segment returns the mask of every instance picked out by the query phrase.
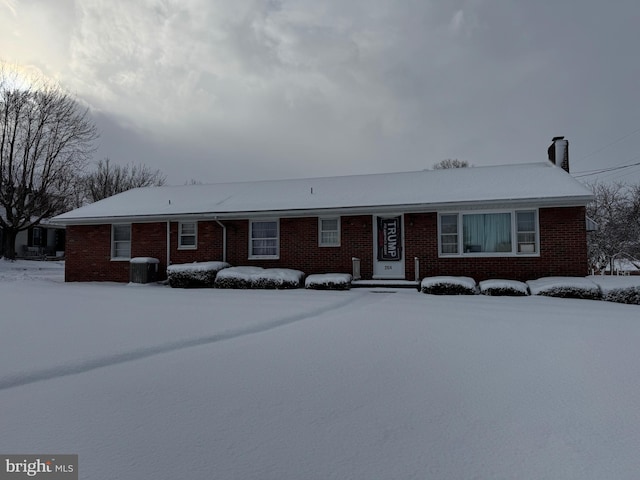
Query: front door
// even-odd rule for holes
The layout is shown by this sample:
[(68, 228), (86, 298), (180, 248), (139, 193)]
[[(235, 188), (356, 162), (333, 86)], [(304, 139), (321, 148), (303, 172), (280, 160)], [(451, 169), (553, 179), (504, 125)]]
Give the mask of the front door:
[(405, 274), (403, 224), (403, 215), (389, 215), (381, 216), (373, 215), (373, 239), (374, 243), (373, 276), (377, 279), (405, 279)]

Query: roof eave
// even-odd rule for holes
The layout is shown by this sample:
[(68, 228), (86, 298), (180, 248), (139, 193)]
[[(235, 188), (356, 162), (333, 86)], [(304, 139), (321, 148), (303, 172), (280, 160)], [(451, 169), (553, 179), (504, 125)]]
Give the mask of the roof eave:
[(262, 210), (223, 212), (208, 212), (188, 213), (112, 216), (64, 218), (52, 220), (52, 224), (61, 226), (107, 224), (118, 223), (142, 223), (193, 220), (216, 220), (250, 218), (287, 217), (301, 217), (335, 215), (355, 215), (397, 213), (412, 213), (470, 209), (558, 207), (584, 206), (592, 200), (592, 195), (578, 196), (516, 199), (477, 200), (433, 203), (386, 205), (304, 209)]

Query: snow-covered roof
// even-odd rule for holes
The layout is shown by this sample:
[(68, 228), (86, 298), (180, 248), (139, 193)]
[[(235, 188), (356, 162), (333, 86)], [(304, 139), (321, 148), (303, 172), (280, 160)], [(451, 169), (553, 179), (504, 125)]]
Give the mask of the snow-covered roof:
[(134, 189), (55, 217), (54, 221), (64, 224), (96, 223), (102, 221), (168, 219), (189, 216), (213, 218), (225, 218), (272, 215), (277, 216), (296, 216), (334, 212), (349, 213), (432, 211), (450, 208), (468, 208), (513, 205), (565, 206), (586, 204), (593, 196), (588, 189), (561, 169), (547, 162), (537, 163), (365, 175), (194, 185), (151, 187)]

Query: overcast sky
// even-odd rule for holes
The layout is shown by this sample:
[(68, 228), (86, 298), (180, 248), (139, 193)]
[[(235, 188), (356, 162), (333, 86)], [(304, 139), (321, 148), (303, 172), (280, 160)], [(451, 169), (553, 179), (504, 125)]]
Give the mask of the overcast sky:
[[(90, 106), (101, 132), (96, 159), (108, 157), (115, 163), (142, 162), (165, 173), (169, 183), (180, 184), (192, 179), (211, 182), (421, 170), (449, 157), (480, 165), (543, 161), (552, 136), (563, 135), (569, 140), (573, 173), (640, 162), (640, 2), (633, 0), (321, 0), (0, 0), (0, 59), (58, 80)], [(613, 172), (604, 178), (640, 180), (640, 167)]]

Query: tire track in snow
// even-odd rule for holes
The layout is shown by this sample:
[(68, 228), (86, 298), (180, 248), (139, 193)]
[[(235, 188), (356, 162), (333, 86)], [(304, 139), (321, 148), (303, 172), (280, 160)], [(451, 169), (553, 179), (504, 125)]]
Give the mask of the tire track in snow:
[(136, 350), (86, 360), (71, 364), (65, 364), (40, 370), (0, 377), (0, 391), (34, 383), (87, 372), (94, 370), (176, 351), (215, 343), (264, 332), (323, 315), (323, 314), (337, 310), (367, 297), (361, 294), (355, 294), (340, 302), (324, 307), (299, 314), (284, 317), (262, 324), (206, 336), (141, 348)]

